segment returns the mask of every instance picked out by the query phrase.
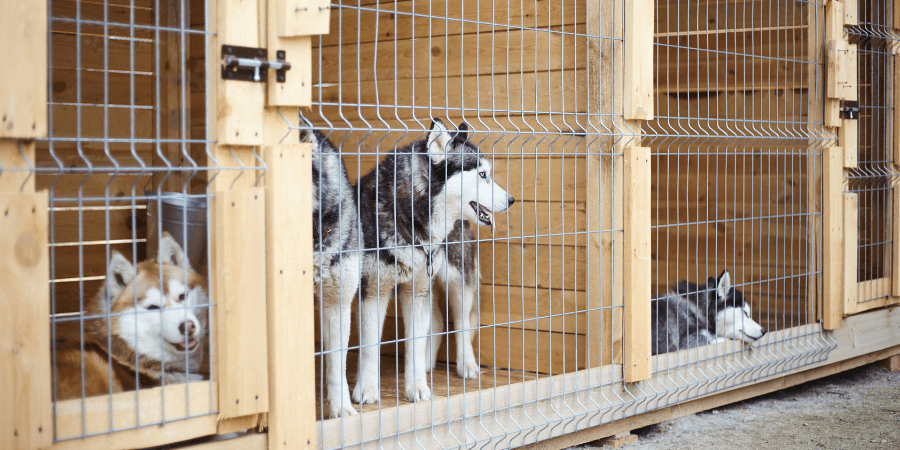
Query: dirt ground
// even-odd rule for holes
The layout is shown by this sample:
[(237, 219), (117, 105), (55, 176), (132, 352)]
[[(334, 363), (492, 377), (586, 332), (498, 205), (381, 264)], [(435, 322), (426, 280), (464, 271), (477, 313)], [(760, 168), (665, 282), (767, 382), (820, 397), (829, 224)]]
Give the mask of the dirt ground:
[[(637, 449), (744, 449), (753, 450), (776, 449), (900, 449), (900, 371), (892, 372), (873, 364), (773, 393), (633, 431), (639, 437), (639, 441), (619, 448), (624, 450)], [(571, 449), (607, 449), (613, 447), (585, 445)]]

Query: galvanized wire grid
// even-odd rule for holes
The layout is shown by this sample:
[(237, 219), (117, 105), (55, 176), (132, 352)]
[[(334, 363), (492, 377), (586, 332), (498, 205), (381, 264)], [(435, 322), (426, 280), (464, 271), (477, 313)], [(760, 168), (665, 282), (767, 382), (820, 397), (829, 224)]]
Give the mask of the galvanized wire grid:
[[(194, 317), (209, 316), (212, 301), (202, 300), (192, 306), (147, 303), (142, 295), (125, 293), (114, 310), (90, 308), (105, 282), (115, 252), (120, 252), (134, 266), (152, 256), (165, 231), (169, 231), (185, 250), (191, 266), (206, 279), (209, 237), (205, 204), (212, 198), (207, 188), (214, 177), (239, 171), (241, 176), (257, 177), (262, 161), (252, 167), (238, 161), (216, 161), (208, 151), (213, 131), (206, 128), (207, 80), (204, 75), (206, 58), (218, 56), (210, 50), (204, 2), (136, 0), (94, 3), (70, 0), (51, 0), (49, 20), (49, 137), (38, 141), (36, 161), (31, 161), (38, 189), (49, 189), (51, 319), (56, 442), (216, 413), (212, 383), (191, 378), (182, 391), (137, 394), (157, 384), (174, 386), (185, 371), (164, 366), (158, 383), (121, 369), (153, 358), (136, 355), (114, 364), (108, 349), (121, 344), (120, 337), (141, 335), (133, 346), (173, 346), (171, 340), (143, 329), (183, 310), (185, 325)], [(94, 355), (101, 355), (101, 377), (113, 377), (123, 383), (94, 398), (87, 394), (97, 379), (89, 379)], [(213, 325), (210, 316), (202, 335), (193, 335), (203, 343), (203, 362), (198, 372), (207, 381), (215, 343), (207, 341), (206, 331)], [(101, 410), (108, 407), (109, 418), (99, 421), (82, 412)], [(106, 323), (106, 339), (88, 331), (98, 323)], [(74, 384), (81, 393), (64, 399), (62, 393)], [(134, 400), (134, 412), (122, 410), (120, 403)], [(165, 279), (154, 288), (163, 292), (171, 286)], [(189, 270), (182, 268), (181, 282), (188, 285)], [(196, 364), (184, 352), (183, 366)], [(208, 295), (209, 285), (200, 284)], [(113, 399), (120, 406), (113, 412)], [(119, 323), (133, 322), (133, 328)], [(201, 395), (195, 388), (201, 382)]]
[(859, 24), (848, 29), (850, 44), (857, 44), (858, 76), (858, 98), (860, 109), (857, 149), (858, 167), (848, 173), (849, 191), (858, 194), (859, 213), (858, 218), (858, 302), (862, 303), (891, 296), (893, 229), (893, 182), (898, 174), (894, 162), (893, 136), (894, 98), (894, 54), (900, 44), (900, 39), (893, 27), (894, 3), (863, 1), (859, 3)]
[[(678, 343), (675, 348), (684, 349), (680, 359), (671, 355), (657, 357), (654, 373), (663, 381), (650, 386), (645, 395), (657, 399), (653, 406), (671, 404), (825, 359), (833, 344), (821, 332), (816, 313), (821, 310), (821, 238), (814, 231), (821, 219), (820, 193), (821, 151), (835, 137), (825, 133), (821, 112), (823, 105), (821, 32), (824, 28), (824, 3), (791, 1), (683, 2), (658, 0), (655, 49), (656, 119), (650, 123), (646, 145), (653, 149), (653, 215), (652, 238), (655, 317), (698, 334), (704, 322), (692, 320), (690, 312), (679, 311), (667, 292), (678, 293), (682, 298), (709, 295), (718, 300), (715, 288), (722, 271), (728, 270), (734, 287), (750, 305), (750, 315), (738, 314), (733, 329), (716, 323), (714, 336), (723, 337), (730, 330), (753, 330), (757, 323), (769, 333), (749, 346), (735, 340), (709, 347)], [(700, 305), (700, 313), (711, 326), (717, 317), (728, 317), (727, 303), (715, 302), (710, 314)], [(671, 348), (672, 338), (661, 332), (663, 348)], [(687, 395), (678, 389), (686, 384), (693, 388)]]
[[(591, 332), (609, 365), (615, 352), (620, 359), (622, 304), (589, 304), (587, 298), (621, 296), (622, 286), (612, 280), (621, 274), (621, 224), (611, 219), (621, 215), (621, 178), (589, 179), (587, 164), (593, 156), (605, 170), (623, 163), (621, 149), (636, 133), (621, 120), (622, 95), (612, 75), (622, 73), (622, 61), (602, 60), (596, 102), (589, 101), (588, 63), (598, 48), (612, 56), (612, 47), (621, 49), (622, 35), (612, 31), (612, 20), (624, 22), (621, 1), (591, 1), (594, 15), (604, 10), (608, 20), (591, 29), (585, 2), (407, 2), (388, 3), (367, 1), (333, 4), (330, 33), (313, 41), (313, 109), (302, 114), (338, 148), (353, 184), (387, 155), (408, 153), (403, 147), (427, 136), (433, 118), (439, 118), (453, 131), (463, 121), (472, 129), (469, 139), (491, 164), (495, 181), (517, 200), (508, 211), (495, 213), (496, 229), (477, 227), (475, 238), (455, 242), (474, 244), (482, 282), (476, 287), (481, 306), (476, 311), (474, 346), (481, 372), (478, 379), (463, 381), (456, 372), (456, 355), (445, 343), (438, 352), (438, 366), (426, 376), (433, 395), (426, 408), (409, 409), (404, 398), (404, 347), (407, 340), (401, 308), (390, 306), (380, 342), (380, 403), (352, 406), (359, 414), (328, 420), (326, 355), (349, 349), (347, 377), (351, 393), (358, 382), (360, 316), (355, 302), (350, 345), (345, 349), (331, 349), (317, 342), (319, 445), (326, 449), (359, 442), (395, 445), (454, 447), (504, 442), (509, 446), (545, 435), (579, 414), (590, 414), (574, 426), (582, 428), (611, 420), (634, 398), (621, 392), (621, 377), (610, 372), (586, 378), (556, 378), (559, 388), (545, 391), (535, 387), (557, 375), (586, 368)], [(426, 288), (444, 314), (444, 331), (427, 334), (449, 343), (461, 329), (449, 319), (450, 302), (438, 284)], [(613, 250), (602, 258), (590, 254), (589, 240), (602, 238)], [(317, 335), (324, 335), (323, 292), (318, 292)], [(396, 198), (384, 204), (392, 217), (408, 214)], [(429, 211), (437, 210), (458, 199), (449, 194), (433, 200)], [(598, 206), (604, 215), (599, 224), (586, 224), (589, 208)], [(421, 243), (424, 251), (439, 251), (445, 243)], [(523, 405), (543, 402), (541, 406), (518, 417)], [(597, 204), (586, 205), (587, 189), (594, 189)], [(400, 251), (407, 247), (386, 245), (380, 251)], [(330, 260), (328, 252), (317, 252), (316, 261)], [(407, 420), (417, 424), (398, 436)], [(494, 411), (519, 419), (496, 419)], [(320, 203), (328, 200), (320, 189)], [(601, 274), (590, 281), (587, 273)], [(396, 261), (389, 271), (399, 271)]]

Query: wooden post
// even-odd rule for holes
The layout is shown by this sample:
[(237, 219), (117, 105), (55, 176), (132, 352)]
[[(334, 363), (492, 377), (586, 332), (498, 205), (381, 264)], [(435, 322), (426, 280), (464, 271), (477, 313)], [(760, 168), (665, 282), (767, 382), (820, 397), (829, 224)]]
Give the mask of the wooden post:
[(216, 21), (216, 40), (211, 39), (213, 56), (207, 63), (207, 76), (216, 79), (216, 92), (209, 96), (217, 98), (215, 108), (211, 108), (217, 115), (217, 139), (219, 144), (254, 146), (263, 145), (263, 112), (265, 83), (231, 80), (223, 80), (221, 76), (221, 48), (225, 45), (233, 45), (247, 47), (260, 47), (260, 22), (258, 18), (261, 11), (257, 1), (226, 0), (217, 0), (215, 5)]
[(900, 185), (895, 184), (892, 190), (892, 220), (891, 225), (892, 240), (895, 244), (892, 247), (892, 258), (891, 291), (891, 295), (895, 297), (900, 297), (900, 245), (896, 245), (900, 242)]
[(843, 267), (844, 271), (843, 282), (844, 312), (855, 311), (858, 300), (857, 278), (858, 236), (858, 193), (843, 193), (843, 208), (844, 220), (843, 224), (844, 242), (845, 249), (844, 253)]
[(824, 149), (823, 156), (823, 264), (823, 310), (822, 319), (823, 329), (832, 330), (840, 327), (843, 313), (843, 298), (842, 282), (844, 275), (842, 268), (844, 247), (842, 201), (843, 172), (842, 171), (843, 149), (839, 147), (829, 147)]
[(624, 55), (625, 60), (624, 69), (624, 120), (652, 120), (654, 115), (653, 100), (653, 22), (655, 7), (653, 0), (628, 0), (624, 2), (625, 10), (624, 44), (625, 48)]
[(624, 283), (624, 378), (626, 382), (634, 382), (650, 378), (651, 332), (650, 302), (651, 298), (650, 285), (651, 262), (650, 243), (650, 225), (651, 221), (650, 208), (650, 149), (641, 147), (626, 147), (624, 167), (625, 198), (624, 213), (624, 236), (625, 256), (623, 261)]
[[(895, 167), (900, 167), (900, 113), (895, 109), (893, 116), (893, 162)], [(900, 53), (893, 55), (893, 75), (892, 79), (893, 97), (893, 105), (900, 105)], [(895, 18), (900, 16), (900, 13), (895, 10)]]
[(826, 65), (827, 71), (826, 80), (825, 113), (824, 122), (827, 127), (841, 127), (841, 120), (839, 115), (841, 95), (839, 97), (836, 88), (838, 81), (837, 76), (841, 75), (840, 71), (843, 61), (840, 51), (847, 49), (837, 42), (843, 42), (843, 46), (847, 46), (843, 36), (844, 9), (842, 2), (832, 0), (826, 5), (825, 18), (825, 33), (824, 40), (826, 47)]
[(312, 98), (311, 45), (312, 41), (311, 34), (327, 34), (330, 23), (330, 6), (326, 0), (271, 0), (267, 2), (266, 41), (263, 46), (268, 48), (269, 60), (276, 60), (278, 51), (284, 52), (285, 58), (292, 65), (290, 70), (286, 71), (284, 81), (278, 82), (275, 70), (269, 70), (267, 106), (310, 106)]
[(843, 0), (844, 12), (844, 25), (848, 26), (853, 25), (858, 25), (858, 0)]
[(47, 136), (47, 2), (43, 0), (24, 0), (15, 2), (0, 2), (0, 56), (7, 70), (0, 71), (0, 234), (0, 284), (3, 288), (0, 297), (0, 382), (4, 387), (0, 396), (0, 404), (4, 409), (0, 416), (0, 448), (13, 450), (45, 448), (53, 441), (53, 415), (51, 375), (50, 340), (48, 193), (35, 193), (35, 174), (28, 169), (35, 164), (35, 145), (32, 139)]
[(312, 176), (310, 143), (266, 146), (263, 153), (266, 164), (266, 238), (269, 376), (270, 411), (268, 417), (269, 449), (316, 448), (314, 314), (312, 242), (312, 201), (311, 190)]

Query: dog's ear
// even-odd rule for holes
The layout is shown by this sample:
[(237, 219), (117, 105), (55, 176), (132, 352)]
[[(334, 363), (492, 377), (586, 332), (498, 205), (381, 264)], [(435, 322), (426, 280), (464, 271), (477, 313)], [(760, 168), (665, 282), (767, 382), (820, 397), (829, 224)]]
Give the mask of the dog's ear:
[(314, 125), (300, 112), (300, 126), (304, 128), (299, 129), (299, 139), (300, 143), (310, 143), (314, 145), (314, 146), (318, 144), (318, 139), (314, 131)]
[(170, 264), (180, 267), (184, 267), (187, 265), (184, 253), (181, 247), (175, 239), (167, 232), (163, 232), (163, 236), (159, 245), (159, 260), (161, 263)]
[(726, 298), (728, 293), (732, 286), (731, 276), (727, 269), (722, 272), (717, 281), (717, 294), (719, 298)]
[(463, 141), (469, 140), (468, 139), (468, 132), (469, 128), (467, 124), (468, 123), (462, 122), (458, 127), (457, 138), (462, 140)]
[(448, 146), (452, 140), (452, 137), (443, 122), (440, 119), (434, 118), (427, 139), (427, 150), (433, 163), (439, 163), (445, 160)]
[(111, 257), (109, 264), (106, 283), (110, 299), (115, 299), (121, 294), (130, 283), (134, 277), (134, 268), (130, 261), (117, 251), (113, 251)]

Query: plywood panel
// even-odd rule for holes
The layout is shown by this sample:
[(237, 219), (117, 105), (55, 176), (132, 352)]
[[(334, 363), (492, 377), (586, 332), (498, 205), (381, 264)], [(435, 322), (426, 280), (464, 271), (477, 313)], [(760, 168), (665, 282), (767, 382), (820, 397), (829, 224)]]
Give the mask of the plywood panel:
[(493, 243), (479, 243), (479, 258), (482, 275), (482, 282), (508, 286), (536, 287), (552, 289), (585, 290), (585, 280), (584, 273), (586, 266), (584, 248), (575, 247), (520, 244), (513, 242), (507, 247), (504, 242)]

